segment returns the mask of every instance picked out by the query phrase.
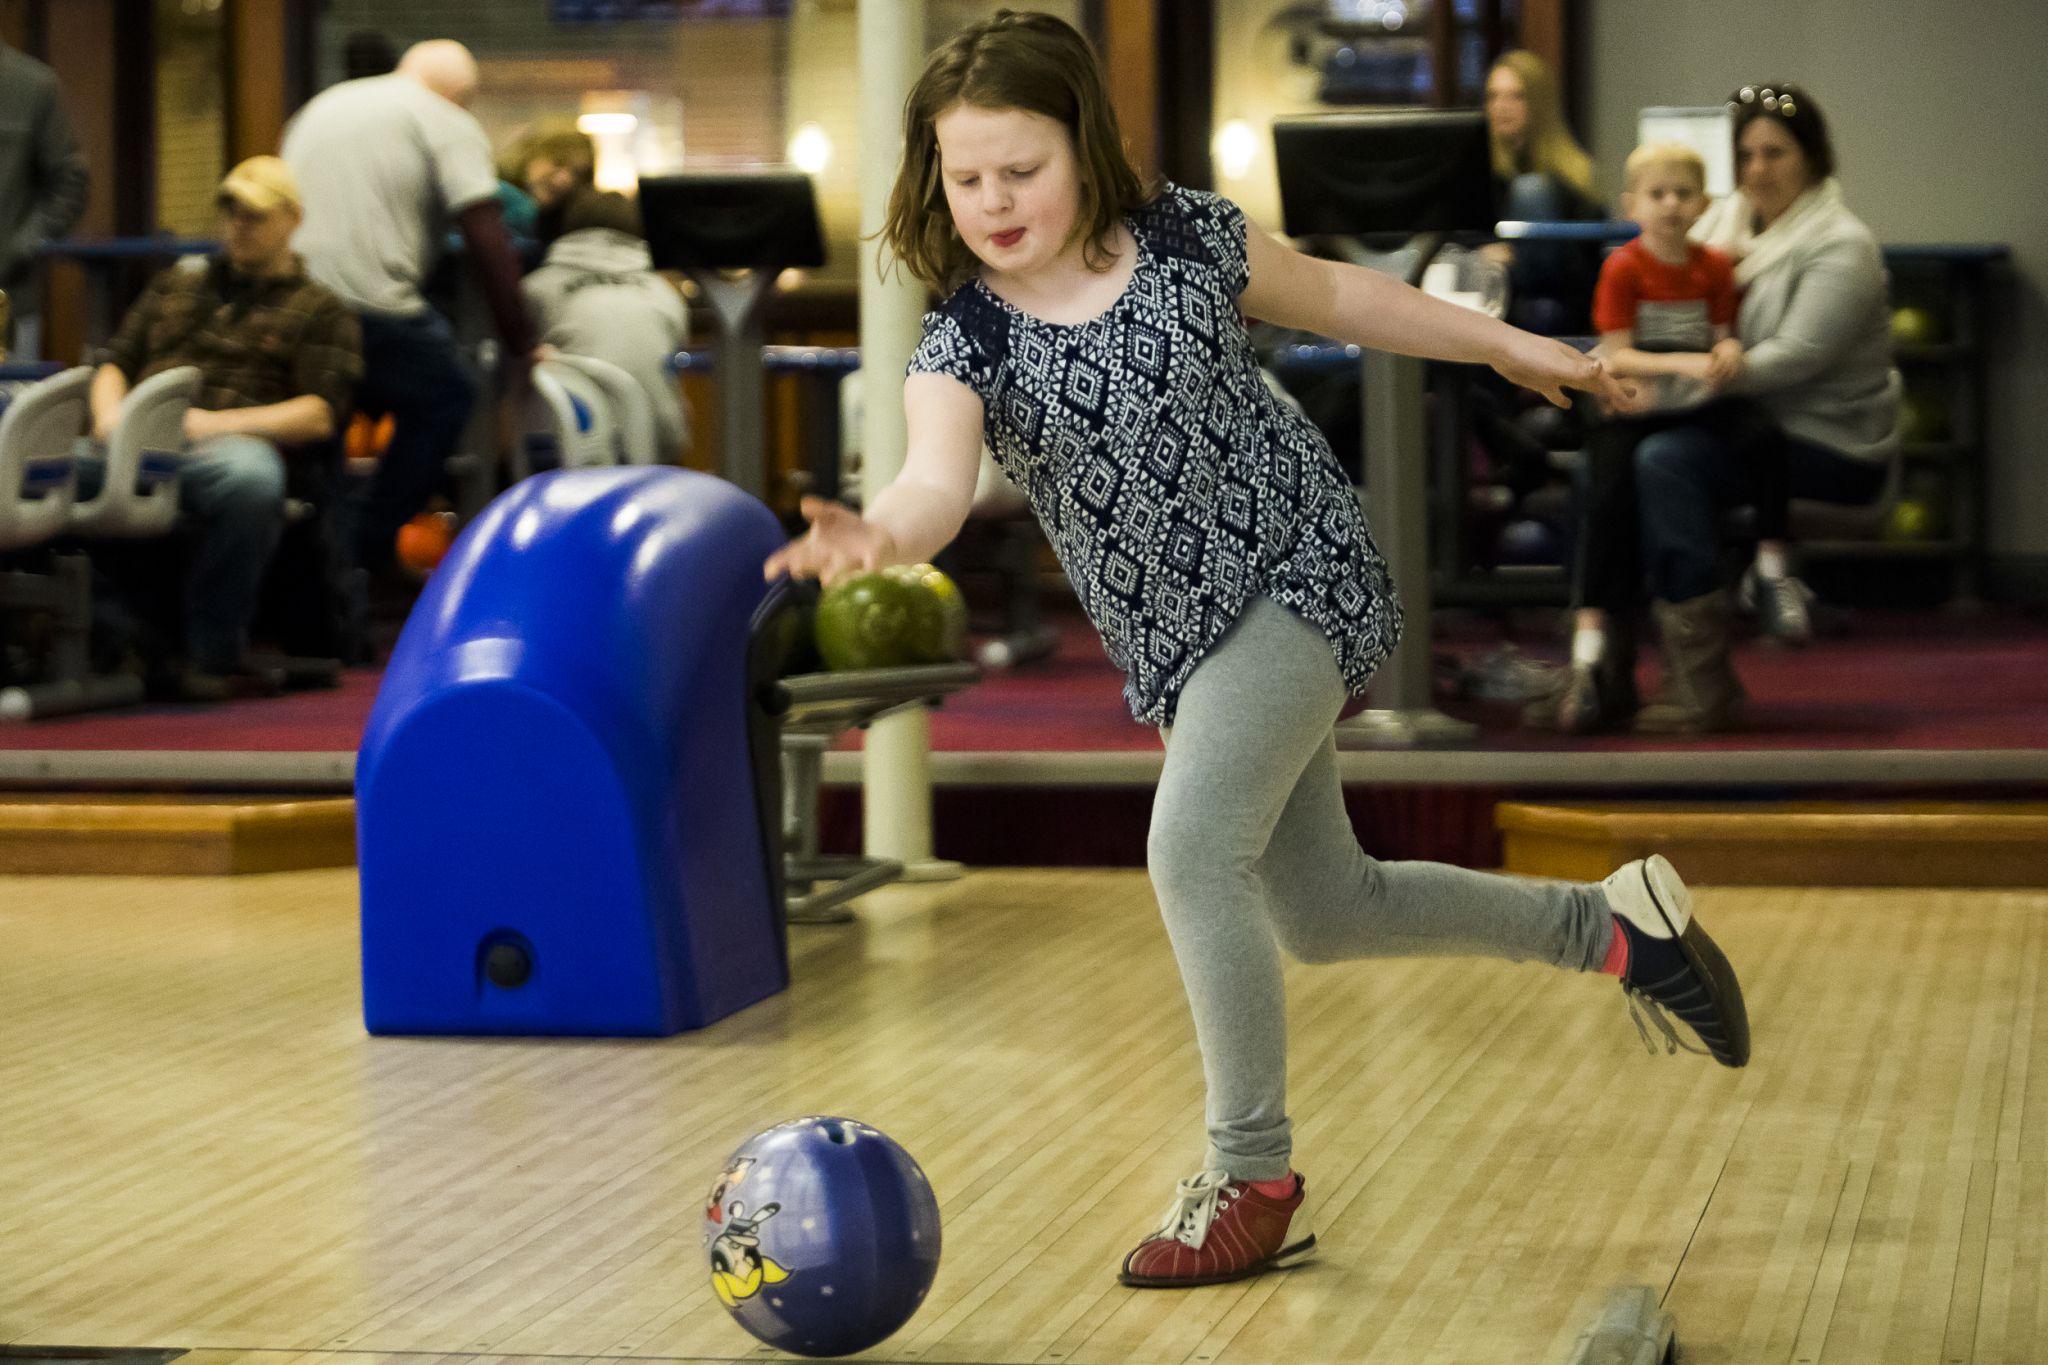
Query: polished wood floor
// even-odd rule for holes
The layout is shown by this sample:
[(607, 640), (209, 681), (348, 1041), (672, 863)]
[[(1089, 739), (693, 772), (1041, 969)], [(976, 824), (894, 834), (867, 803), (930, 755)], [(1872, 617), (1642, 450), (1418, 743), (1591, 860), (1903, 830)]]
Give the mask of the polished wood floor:
[(959, 1362), (1379, 1362), (1558, 1362), (1612, 1286), (1645, 1282), (1676, 1312), (1687, 1365), (2048, 1362), (2048, 1011), (2037, 1010), (2048, 947), (2048, 895), (1989, 892), (1706, 890), (1699, 908), (1747, 980), (1757, 1060), (1744, 1074), (1642, 1051), (1613, 983), (1525, 965), (1436, 961), (1290, 969), (1298, 1159), (1321, 1196), (1323, 1257), (1300, 1271), (1186, 1294), (1125, 1292), (1112, 1272), (1199, 1156), (1199, 1070), (1169, 954), (1139, 873), (998, 872), (870, 897), (857, 924), (797, 929), (794, 989), (703, 1033), (650, 1043), (368, 1039), (360, 1028), (352, 872), (320, 871), (226, 879), (0, 878), (0, 1343), (194, 1348), (193, 1365), (353, 1365), (391, 1356), (761, 1358), (710, 1295), (699, 1231), (700, 1204), (725, 1155), (752, 1130), (805, 1112), (851, 1113), (893, 1133), (922, 1160), (943, 1203), (946, 1248), (933, 1299), (874, 1359)]

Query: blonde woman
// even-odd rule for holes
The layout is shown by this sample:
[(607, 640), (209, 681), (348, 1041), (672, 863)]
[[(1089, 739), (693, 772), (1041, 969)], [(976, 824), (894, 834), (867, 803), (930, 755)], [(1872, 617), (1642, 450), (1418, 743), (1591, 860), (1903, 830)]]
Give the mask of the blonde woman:
[[(1603, 212), (1594, 192), (1591, 160), (1564, 123), (1557, 81), (1548, 64), (1531, 52), (1516, 50), (1501, 55), (1488, 75), (1485, 100), (1499, 217), (1505, 220), (1546, 221), (1594, 218)], [(1487, 255), (1510, 270), (1510, 321), (1531, 330), (1553, 334), (1584, 331), (1598, 260), (1597, 248), (1575, 243), (1527, 242), (1514, 245), (1498, 242), (1485, 249)]]

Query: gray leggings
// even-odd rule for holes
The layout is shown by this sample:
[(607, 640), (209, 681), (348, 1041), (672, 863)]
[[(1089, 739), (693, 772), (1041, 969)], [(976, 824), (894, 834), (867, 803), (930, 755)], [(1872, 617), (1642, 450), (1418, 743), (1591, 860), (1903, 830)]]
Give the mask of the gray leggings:
[(1207, 1080), (1208, 1165), (1243, 1180), (1278, 1179), (1290, 1168), (1291, 1133), (1285, 1105), (1285, 1010), (1279, 949), (1309, 963), (1380, 957), (1462, 954), (1538, 960), (1571, 970), (1594, 970), (1604, 960), (1613, 932), (1607, 901), (1597, 886), (1506, 877), (1427, 862), (1376, 862), (1360, 849), (1345, 811), (1332, 728), (1347, 693), (1328, 642), (1317, 627), (1264, 597), (1255, 600), (1188, 680), (1170, 730), (1147, 843), (1150, 876), (1189, 997)]

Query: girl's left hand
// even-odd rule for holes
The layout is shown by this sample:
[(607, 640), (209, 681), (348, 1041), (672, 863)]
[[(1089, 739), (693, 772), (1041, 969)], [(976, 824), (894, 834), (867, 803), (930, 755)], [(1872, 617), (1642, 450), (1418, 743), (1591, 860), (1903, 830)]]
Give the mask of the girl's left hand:
[(1624, 408), (1636, 394), (1635, 386), (1612, 375), (1599, 358), (1584, 353), (1563, 341), (1517, 331), (1507, 353), (1494, 361), (1492, 367), (1512, 383), (1535, 391), (1560, 408), (1572, 406), (1562, 391), (1568, 388), (1590, 392), (1615, 408)]

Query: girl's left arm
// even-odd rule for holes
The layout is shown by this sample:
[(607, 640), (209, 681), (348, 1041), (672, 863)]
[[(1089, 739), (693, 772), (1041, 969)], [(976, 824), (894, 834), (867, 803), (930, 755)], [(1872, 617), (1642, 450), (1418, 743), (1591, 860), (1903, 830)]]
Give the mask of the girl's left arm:
[(1633, 388), (1616, 379), (1599, 360), (1566, 343), (1528, 333), (1472, 309), (1437, 299), (1384, 273), (1363, 267), (1305, 256), (1247, 222), (1248, 282), (1241, 297), (1247, 315), (1369, 348), (1432, 359), (1489, 365), (1515, 384), (1532, 389), (1559, 406), (1569, 406), (1562, 390), (1569, 388), (1592, 392), (1613, 404), (1633, 397)]

